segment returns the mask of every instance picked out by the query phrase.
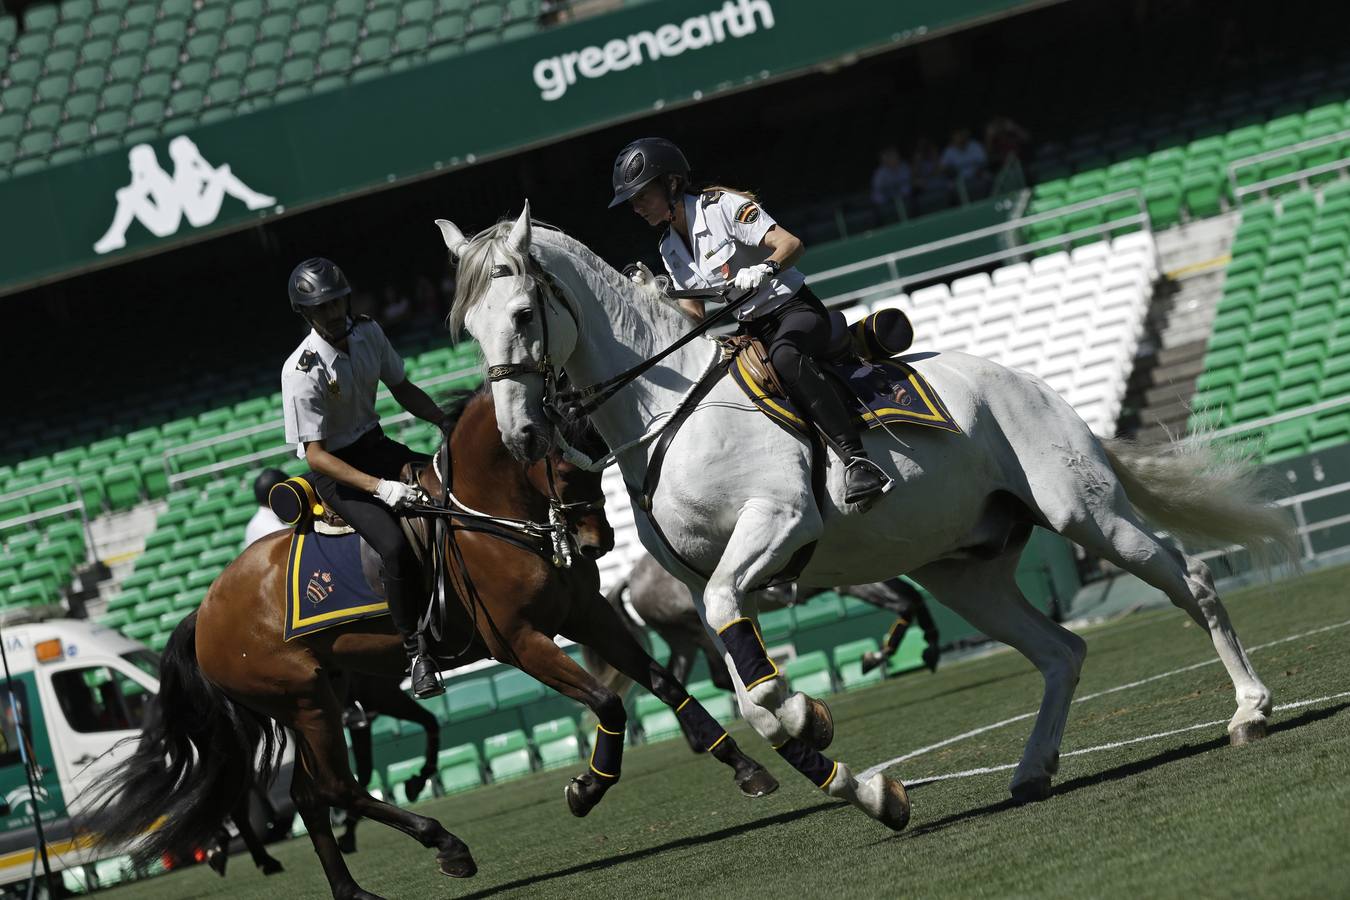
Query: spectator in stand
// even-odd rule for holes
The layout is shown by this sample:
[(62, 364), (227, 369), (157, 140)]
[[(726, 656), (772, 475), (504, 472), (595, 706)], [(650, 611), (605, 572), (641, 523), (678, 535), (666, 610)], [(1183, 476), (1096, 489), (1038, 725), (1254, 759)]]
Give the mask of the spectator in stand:
[(412, 321), (419, 326), (429, 325), (443, 317), (443, 307), (436, 288), (431, 279), (425, 276), (419, 276), (414, 288)]
[(287, 476), (283, 471), (275, 468), (263, 469), (255, 480), (254, 487), (255, 498), (259, 507), (246, 526), (244, 542), (245, 548), (260, 538), (288, 527), (272, 511), (268, 503), (268, 497), (272, 488), (276, 485), (286, 480)]
[(872, 176), (871, 189), (871, 199), (883, 221), (893, 221), (899, 218), (902, 209), (908, 214), (912, 213), (911, 205), (913, 189), (911, 168), (893, 144), (884, 148), (879, 155), (879, 164)]
[(985, 196), (988, 192), (990, 181), (987, 169), (987, 156), (984, 148), (979, 141), (975, 140), (967, 128), (958, 128), (953, 131), (949, 142), (940, 159), (941, 169), (964, 185), (967, 199)]
[(951, 205), (951, 181), (942, 170), (936, 146), (932, 140), (926, 136), (921, 136), (916, 143), (912, 164), (912, 173), (915, 189), (915, 211), (919, 215), (941, 209)]
[(387, 285), (384, 290), (379, 320), (385, 331), (396, 331), (409, 321), (412, 314), (412, 304), (406, 295), (401, 293), (392, 285)]
[(985, 145), (988, 155), (988, 167), (991, 172), (999, 173), (1011, 158), (1016, 158), (1022, 161), (1025, 148), (1030, 139), (1030, 135), (1024, 128), (1007, 116), (999, 115), (992, 118), (987, 125), (985, 135)]

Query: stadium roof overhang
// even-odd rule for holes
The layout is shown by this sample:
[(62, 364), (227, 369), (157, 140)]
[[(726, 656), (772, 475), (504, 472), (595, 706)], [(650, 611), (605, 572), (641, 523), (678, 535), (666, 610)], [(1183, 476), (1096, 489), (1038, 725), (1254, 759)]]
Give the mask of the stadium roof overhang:
[(438, 174), (665, 109), (829, 67), (1059, 0), (947, 0), (661, 0), (556, 28), (494, 48), (440, 61), (152, 141), (0, 182), (0, 295), (192, 242), (347, 197)]

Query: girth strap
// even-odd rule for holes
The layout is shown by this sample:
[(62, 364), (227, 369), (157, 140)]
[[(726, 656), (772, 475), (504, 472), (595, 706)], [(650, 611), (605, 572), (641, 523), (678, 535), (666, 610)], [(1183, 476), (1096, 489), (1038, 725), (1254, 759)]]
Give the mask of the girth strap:
[[(684, 422), (728, 370), (727, 364), (720, 364), (710, 370), (673, 414), (654, 444), (641, 491), (624, 481), (634, 507), (644, 512), (654, 533), (668, 552), (684, 567), (706, 579), (711, 575), (701, 572), (675, 549), (661, 527), (653, 511), (653, 497), (658, 485), (664, 458), (676, 434)], [(799, 548), (780, 571), (754, 590), (795, 581), (811, 559), (818, 542), (812, 541)], [(825, 447), (817, 431), (812, 429), (809, 436), (813, 495), (818, 506), (823, 505), (825, 489)]]

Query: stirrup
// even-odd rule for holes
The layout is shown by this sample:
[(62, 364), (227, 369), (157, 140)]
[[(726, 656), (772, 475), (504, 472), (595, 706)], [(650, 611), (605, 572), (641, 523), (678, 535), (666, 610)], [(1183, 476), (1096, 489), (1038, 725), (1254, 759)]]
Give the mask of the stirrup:
[(342, 724), (345, 729), (361, 729), (369, 727), (369, 719), (360, 703), (353, 701), (344, 708), (342, 716)]
[(410, 670), (411, 687), (415, 697), (419, 699), (426, 699), (442, 695), (445, 691), (438, 667), (433, 658), (425, 653), (419, 653), (413, 658)]
[[(852, 504), (869, 501), (881, 496), (890, 491), (894, 486), (894, 481), (874, 461), (862, 456), (854, 456), (847, 461), (845, 469), (845, 504)], [(848, 490), (848, 472), (860, 472), (866, 477), (870, 477), (871, 484), (865, 485), (861, 491), (850, 494)]]

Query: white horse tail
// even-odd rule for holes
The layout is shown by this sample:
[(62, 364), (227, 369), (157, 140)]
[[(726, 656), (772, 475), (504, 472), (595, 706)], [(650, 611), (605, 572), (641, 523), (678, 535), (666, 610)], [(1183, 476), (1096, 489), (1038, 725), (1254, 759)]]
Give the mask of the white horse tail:
[(1232, 448), (1225, 448), (1200, 436), (1157, 444), (1142, 444), (1120, 439), (1101, 439), (1106, 455), (1130, 502), (1143, 516), (1186, 544), (1194, 546), (1243, 546), (1251, 555), (1253, 562), (1262, 570), (1286, 562), (1297, 566), (1300, 554), (1298, 537), (1291, 515), (1270, 501), (1276, 482), (1254, 466), (1251, 459)]

